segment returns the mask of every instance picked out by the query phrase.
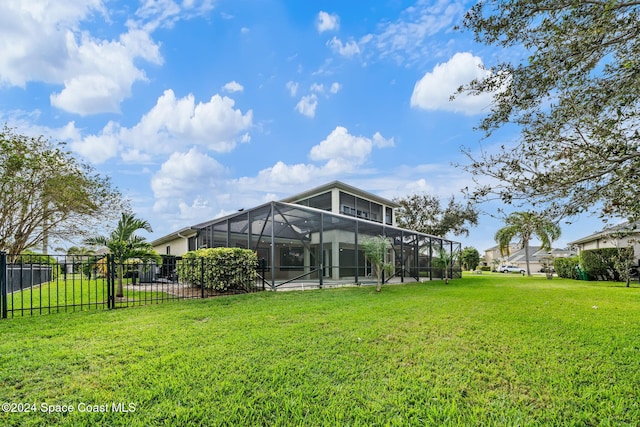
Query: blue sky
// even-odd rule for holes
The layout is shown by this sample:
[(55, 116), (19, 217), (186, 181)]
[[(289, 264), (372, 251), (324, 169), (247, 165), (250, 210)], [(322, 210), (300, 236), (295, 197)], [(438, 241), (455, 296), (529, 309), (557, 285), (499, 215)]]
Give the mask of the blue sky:
[[(462, 200), (461, 189), (471, 183), (470, 177), (451, 163), (466, 161), (460, 147), (478, 148), (482, 134), (473, 130), (491, 103), (490, 97), (462, 97), (451, 103), (449, 96), (460, 85), (483, 73), (479, 65), (489, 66), (513, 52), (503, 52), (475, 43), (471, 34), (453, 30), (472, 2), (440, 0), (323, 1), (231, 0), (162, 0), (120, 1), (98, 0), (10, 0), (0, 3), (0, 118), (21, 133), (46, 136), (67, 143), (71, 150), (113, 181), (130, 200), (137, 215), (150, 221), (154, 229), (151, 239), (202, 221), (337, 180), (389, 198), (424, 192)], [(482, 251), (495, 244), (492, 236), (502, 224), (486, 214), (468, 238), (450, 236)], [(554, 245), (558, 247), (603, 227), (596, 218), (584, 217), (563, 228), (563, 237)], [(513, 144), (517, 129), (503, 131), (482, 144), (488, 148)], [(493, 214), (500, 205), (488, 204), (481, 208)]]

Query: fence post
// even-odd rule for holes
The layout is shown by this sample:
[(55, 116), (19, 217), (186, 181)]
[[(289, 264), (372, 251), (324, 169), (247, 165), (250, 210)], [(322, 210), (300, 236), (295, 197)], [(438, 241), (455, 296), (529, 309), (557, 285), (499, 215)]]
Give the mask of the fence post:
[(201, 298), (205, 298), (205, 294), (204, 289), (205, 289), (204, 284), (204, 257), (202, 257), (200, 258), (201, 266), (201, 272), (200, 276), (201, 288)]
[(111, 309), (115, 308), (115, 302), (114, 297), (115, 293), (113, 288), (114, 282), (114, 275), (113, 254), (107, 254), (107, 275), (106, 273), (107, 279), (107, 308)]
[(3, 250), (0, 254), (0, 302), (1, 306), (0, 311), (0, 318), (7, 318), (7, 254)]

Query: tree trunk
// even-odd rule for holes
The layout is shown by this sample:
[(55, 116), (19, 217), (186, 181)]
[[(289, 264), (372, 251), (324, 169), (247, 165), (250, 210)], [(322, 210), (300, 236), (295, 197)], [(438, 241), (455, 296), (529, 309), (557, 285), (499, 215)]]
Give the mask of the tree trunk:
[(445, 284), (449, 285), (449, 279), (448, 275), (449, 269), (448, 263), (445, 263)]
[(381, 279), (382, 274), (381, 267), (378, 265), (376, 265), (375, 268), (377, 280), (376, 292), (380, 292), (381, 291), (382, 281), (382, 277)]
[(124, 296), (123, 291), (123, 266), (120, 262), (117, 268), (118, 274), (118, 284), (115, 297), (122, 297)]
[(529, 254), (529, 248), (528, 241), (526, 241), (524, 246), (525, 252), (526, 268), (527, 272), (527, 276), (531, 277), (530, 267)]

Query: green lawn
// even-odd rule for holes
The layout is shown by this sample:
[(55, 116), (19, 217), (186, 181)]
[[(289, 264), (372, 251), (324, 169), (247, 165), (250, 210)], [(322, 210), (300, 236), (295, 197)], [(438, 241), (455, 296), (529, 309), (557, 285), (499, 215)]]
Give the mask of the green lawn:
[[(189, 300), (118, 310), (56, 314), (0, 321), (0, 402), (31, 405), (28, 413), (0, 412), (0, 426), (54, 425), (85, 426), (104, 425), (142, 426), (151, 425), (352, 425), (512, 426), (517, 425), (638, 426), (640, 412), (640, 288), (616, 284), (485, 274), (451, 281), (385, 286), (379, 295), (370, 287), (300, 292), (271, 292), (198, 300)], [(62, 413), (53, 405), (68, 405), (74, 412)], [(87, 408), (106, 412), (86, 412)]]
[[(69, 274), (64, 277), (60, 275), (52, 281), (9, 294), (7, 299), (8, 317), (19, 317), (37, 314), (78, 311), (96, 309), (105, 310), (107, 303), (107, 280), (103, 277), (90, 279), (83, 275), (77, 274)], [(155, 291), (140, 291), (125, 287), (124, 294), (124, 300), (119, 300), (115, 303), (121, 306), (141, 304), (146, 302), (177, 298), (162, 291), (162, 285), (155, 285)], [(131, 279), (125, 279), (122, 284), (131, 285)]]

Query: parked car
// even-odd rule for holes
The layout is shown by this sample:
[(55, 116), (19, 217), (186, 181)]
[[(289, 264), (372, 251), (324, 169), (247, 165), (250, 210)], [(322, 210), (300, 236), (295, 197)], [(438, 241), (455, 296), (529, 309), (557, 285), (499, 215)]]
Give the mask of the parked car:
[(523, 274), (527, 271), (526, 270), (520, 267), (512, 265), (503, 265), (498, 268), (498, 271), (504, 273), (510, 273), (517, 272)]

